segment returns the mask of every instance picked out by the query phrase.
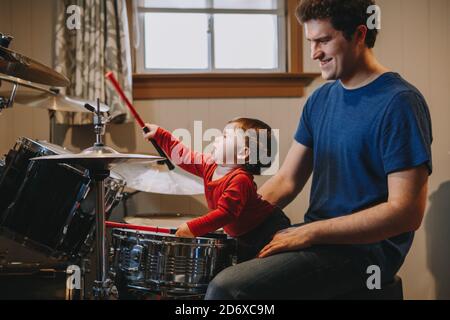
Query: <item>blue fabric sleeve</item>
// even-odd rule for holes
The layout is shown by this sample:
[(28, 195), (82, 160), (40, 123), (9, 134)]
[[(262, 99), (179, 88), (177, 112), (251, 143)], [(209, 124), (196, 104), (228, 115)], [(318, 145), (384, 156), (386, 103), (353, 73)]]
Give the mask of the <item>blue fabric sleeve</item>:
[(297, 142), (307, 147), (312, 148), (313, 148), (313, 136), (310, 124), (310, 117), (311, 99), (312, 98), (308, 99), (303, 109), (302, 115), (295, 135), (294, 137)]
[(422, 97), (416, 93), (410, 91), (406, 91), (396, 95), (389, 105), (383, 120), (381, 138), (381, 148), (384, 168), (386, 175), (393, 172), (426, 164), (431, 175), (432, 169), (432, 160), (431, 151), (432, 135), (430, 115), (426, 103)]

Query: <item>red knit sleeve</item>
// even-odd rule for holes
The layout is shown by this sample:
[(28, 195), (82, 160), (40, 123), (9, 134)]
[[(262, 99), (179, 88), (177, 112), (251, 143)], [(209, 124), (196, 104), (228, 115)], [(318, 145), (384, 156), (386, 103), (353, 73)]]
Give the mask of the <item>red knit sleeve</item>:
[(175, 137), (168, 131), (160, 127), (159, 127), (155, 134), (154, 139), (157, 143), (164, 151), (168, 157), (172, 160), (172, 162), (188, 172), (203, 178), (205, 167), (211, 160), (211, 155), (203, 154), (198, 152), (192, 151), (184, 145)]
[(254, 188), (253, 182), (246, 174), (237, 174), (230, 182), (224, 191), (218, 202), (216, 209), (201, 217), (192, 220), (187, 223), (189, 228), (194, 235), (195, 236), (201, 236), (207, 233), (215, 231), (233, 222), (239, 217), (250, 197), (252, 188)]

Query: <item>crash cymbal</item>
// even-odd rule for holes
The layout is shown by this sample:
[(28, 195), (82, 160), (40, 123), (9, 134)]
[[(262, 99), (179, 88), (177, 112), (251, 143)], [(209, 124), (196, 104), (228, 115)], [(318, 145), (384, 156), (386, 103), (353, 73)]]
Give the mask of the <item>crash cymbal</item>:
[(0, 47), (0, 73), (10, 76), (19, 78), (28, 81), (45, 85), (52, 86), (67, 87), (70, 83), (69, 79), (63, 75), (46, 66), (23, 55), (1, 46)]
[(113, 170), (125, 178), (128, 187), (138, 191), (162, 194), (177, 195), (198, 195), (204, 193), (204, 185), (202, 179), (186, 172), (176, 167), (174, 170), (169, 170), (165, 164), (154, 164), (150, 166), (143, 163), (118, 164)]

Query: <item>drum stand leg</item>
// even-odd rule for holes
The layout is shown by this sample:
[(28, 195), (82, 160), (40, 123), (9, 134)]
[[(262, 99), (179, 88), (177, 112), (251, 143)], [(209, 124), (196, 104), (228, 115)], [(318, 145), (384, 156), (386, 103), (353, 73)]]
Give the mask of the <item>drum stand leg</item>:
[(106, 242), (105, 231), (105, 204), (104, 181), (108, 176), (109, 178), (110, 171), (105, 169), (95, 170), (90, 171), (90, 177), (94, 180), (96, 193), (96, 240), (97, 254), (96, 258), (97, 262), (96, 279), (93, 290), (94, 299), (98, 300), (103, 299), (107, 299), (117, 297), (117, 290), (112, 281), (107, 278)]
[(52, 110), (49, 110), (49, 142), (51, 143), (55, 143), (55, 121), (56, 112)]

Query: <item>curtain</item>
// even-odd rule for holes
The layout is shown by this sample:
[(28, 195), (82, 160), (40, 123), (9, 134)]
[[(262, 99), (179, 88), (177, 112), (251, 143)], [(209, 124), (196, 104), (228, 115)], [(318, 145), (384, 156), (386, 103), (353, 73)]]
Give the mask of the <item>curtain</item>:
[[(131, 102), (132, 77), (130, 43), (128, 24), (127, 9), (125, 0), (57, 0), (57, 16), (55, 38), (55, 69), (64, 74), (71, 80), (71, 85), (63, 89), (62, 93), (72, 97), (94, 101), (98, 98), (110, 107), (110, 113), (113, 123), (124, 123), (130, 120), (129, 111), (111, 85), (107, 81), (104, 76), (106, 72), (113, 71)], [(87, 113), (61, 113), (56, 113), (56, 122), (60, 124), (79, 125), (92, 123), (92, 115)], [(77, 16), (79, 24), (74, 26)]]

